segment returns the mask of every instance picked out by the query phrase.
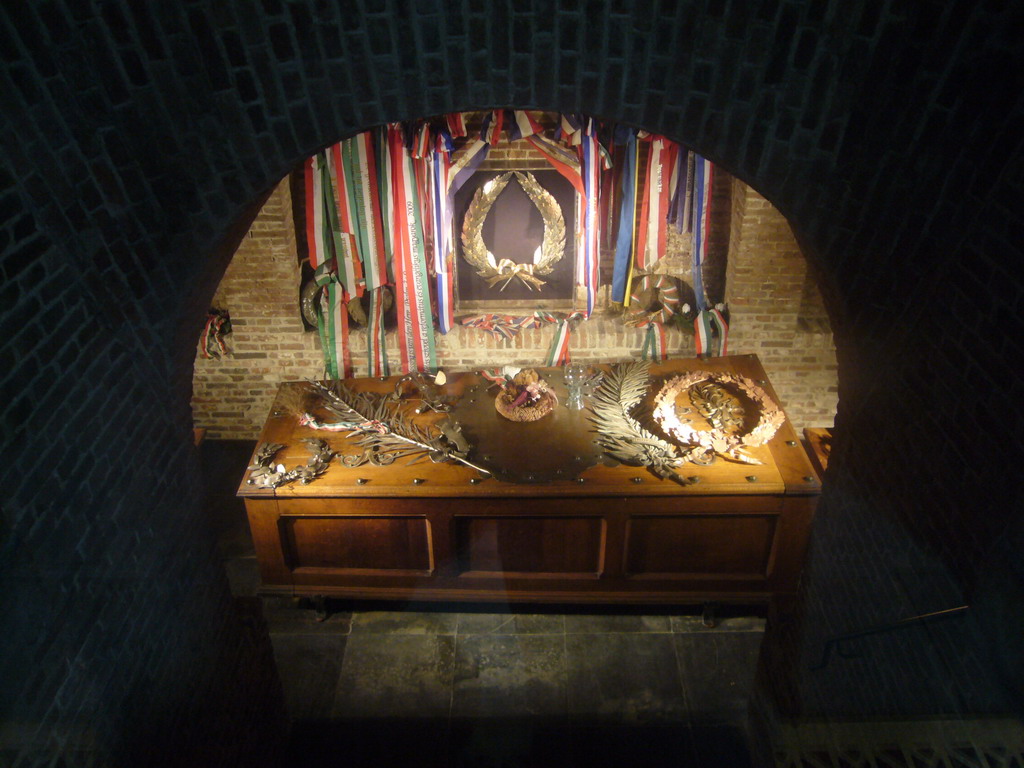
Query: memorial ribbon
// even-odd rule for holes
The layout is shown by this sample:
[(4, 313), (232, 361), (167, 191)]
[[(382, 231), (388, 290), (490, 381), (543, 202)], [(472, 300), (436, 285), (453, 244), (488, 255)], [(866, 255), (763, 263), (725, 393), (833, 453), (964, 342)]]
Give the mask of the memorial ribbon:
[[(697, 312), (695, 320), (695, 346), (697, 355), (723, 355), (727, 347), (728, 326), (719, 310), (708, 308), (702, 272), (708, 249), (710, 225), (711, 195), (713, 180), (713, 167), (710, 161), (695, 155), (693, 177), (693, 282)], [(713, 348), (717, 333), (717, 349)]]
[(638, 146), (635, 133), (629, 128), (617, 129), (616, 142), (624, 143), (623, 160), (620, 176), (621, 180), (620, 211), (614, 263), (611, 300), (628, 306), (630, 297), (627, 285), (631, 280), (635, 240), (635, 205), (636, 201)]
[(431, 186), (434, 231), (433, 246), (433, 263), (436, 285), (437, 313), (440, 332), (446, 335), (454, 325), (453, 263), (454, 255), (451, 250), (452, 236), (452, 228), (451, 223), (453, 214), (448, 193), (451, 168), (452, 139), (446, 130), (441, 129), (435, 137), (433, 152), (433, 182)]
[(392, 237), (393, 241), (396, 296), (399, 318), (398, 336), (403, 372), (436, 370), (436, 362), (425, 260), (422, 225), (411, 157), (405, 146), (401, 124), (393, 123), (388, 126), (387, 137), (391, 186)]

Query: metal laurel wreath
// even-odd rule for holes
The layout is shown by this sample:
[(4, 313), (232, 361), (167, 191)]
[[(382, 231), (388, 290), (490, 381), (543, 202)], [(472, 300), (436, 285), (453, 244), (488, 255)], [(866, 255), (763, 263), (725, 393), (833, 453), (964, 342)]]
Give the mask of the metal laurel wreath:
[[(537, 275), (547, 275), (564, 255), (566, 234), (564, 217), (557, 201), (536, 179), (531, 173), (515, 171), (502, 174), (481, 187), (476, 191), (463, 220), (462, 241), (464, 258), (491, 287), (501, 282), (501, 291), (516, 278), (532, 290), (539, 290), (545, 283)], [(497, 260), (488, 251), (482, 236), (483, 224), (494, 203), (511, 179), (513, 175), (541, 214), (544, 222), (544, 237), (539, 260), (534, 263), (518, 263), (504, 258)]]

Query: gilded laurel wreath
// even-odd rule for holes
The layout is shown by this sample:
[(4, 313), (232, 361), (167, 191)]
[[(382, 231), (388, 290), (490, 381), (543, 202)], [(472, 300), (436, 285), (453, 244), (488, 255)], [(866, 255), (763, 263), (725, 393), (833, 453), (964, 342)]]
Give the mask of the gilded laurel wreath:
[[(785, 421), (785, 414), (755, 381), (737, 374), (697, 371), (673, 377), (665, 383), (655, 400), (654, 419), (668, 435), (679, 441), (683, 449), (683, 458), (698, 463), (709, 463), (716, 454), (748, 464), (762, 464), (760, 460), (747, 453), (745, 449), (762, 445), (770, 441)], [(708, 383), (734, 388), (755, 405), (759, 413), (758, 423), (744, 435), (738, 428), (743, 416), (736, 413), (737, 405), (730, 397), (720, 397), (704, 385)], [(692, 426), (689, 418), (681, 420), (676, 408), (676, 398), (684, 392), (689, 394), (691, 402), (712, 427), (709, 431), (699, 430)]]
[[(532, 173), (515, 171), (503, 174), (485, 184), (476, 191), (463, 220), (462, 240), (464, 257), (491, 288), (501, 282), (501, 291), (512, 281), (518, 279), (529, 289), (540, 289), (545, 282), (537, 275), (547, 275), (564, 255), (566, 234), (565, 222), (560, 206), (552, 194), (542, 187)], [(498, 260), (487, 249), (482, 236), (483, 224), (495, 201), (509, 182), (513, 175), (541, 214), (544, 222), (544, 238), (533, 263), (517, 263), (505, 258)]]

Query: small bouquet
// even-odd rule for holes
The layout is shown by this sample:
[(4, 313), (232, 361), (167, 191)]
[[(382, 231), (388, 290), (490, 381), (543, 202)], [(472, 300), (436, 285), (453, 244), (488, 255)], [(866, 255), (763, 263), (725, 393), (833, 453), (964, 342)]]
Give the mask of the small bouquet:
[(538, 374), (534, 369), (510, 369), (506, 367), (502, 372), (504, 379), (501, 391), (495, 399), (496, 410), (504, 417), (517, 422), (536, 421), (551, 412), (557, 403), (557, 398), (553, 390)]

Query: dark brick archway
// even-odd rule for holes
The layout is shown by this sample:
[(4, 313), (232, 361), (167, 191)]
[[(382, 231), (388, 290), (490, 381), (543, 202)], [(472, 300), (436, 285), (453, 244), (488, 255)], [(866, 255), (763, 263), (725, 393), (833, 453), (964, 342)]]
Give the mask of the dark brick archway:
[[(243, 644), (198, 506), (188, 404), (194, 334), (236, 238), (270, 186), (313, 150), (370, 124), (497, 104), (580, 111), (660, 131), (693, 146), (759, 190), (786, 214), (830, 290), (840, 358), (839, 434), (808, 569), (804, 625), (785, 653), (791, 662), (826, 634), (950, 605), (969, 595), (990, 553), (1020, 534), (1015, 460), (1020, 454), (1021, 275), (1021, 48), (1013, 33), (1023, 19), (1020, 0), (936, 4), (859, 1), (650, 3), (643, 0), (544, 3), (285, 0), (90, 4), (43, 0), (0, 15), (0, 248), (0, 371), (4, 432), (0, 693), (5, 719), (21, 724), (8, 752), (81, 750), (140, 758), (158, 744), (198, 743), (204, 733), (220, 732), (226, 760), (277, 715), (259, 694), (263, 678), (245, 671)], [(882, 671), (902, 670), (897, 683), (855, 666), (788, 676), (786, 689), (804, 711), (865, 713), (992, 708), (995, 694), (972, 674), (983, 652), (963, 626), (887, 650)], [(982, 579), (985, 599), (998, 606), (1012, 579)], [(940, 666), (950, 684), (935, 688), (927, 664)]]

